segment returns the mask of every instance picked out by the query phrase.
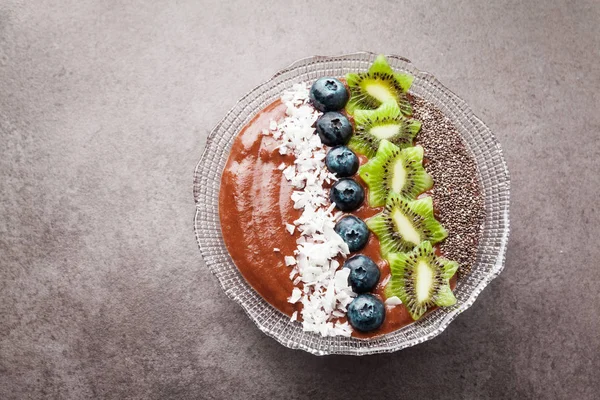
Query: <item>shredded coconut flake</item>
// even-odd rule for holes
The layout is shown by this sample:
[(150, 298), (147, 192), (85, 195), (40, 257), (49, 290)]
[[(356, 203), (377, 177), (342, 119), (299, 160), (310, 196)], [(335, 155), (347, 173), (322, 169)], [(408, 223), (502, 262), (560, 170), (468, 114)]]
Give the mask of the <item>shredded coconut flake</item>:
[(286, 266), (292, 266), (297, 264), (295, 257), (291, 256), (285, 256), (284, 259)]
[[(294, 256), (285, 256), (286, 266), (294, 266), (289, 276), (295, 286), (288, 301), (294, 304), (299, 301), (303, 305), (301, 313), (304, 331), (319, 333), (323, 336), (351, 336), (352, 329), (348, 323), (341, 323), (335, 320), (345, 314), (348, 305), (355, 295), (348, 283), (349, 269), (337, 269), (341, 266), (334, 258), (340, 255), (345, 256), (349, 254), (348, 246), (334, 230), (335, 222), (340, 213), (332, 214), (335, 206), (330, 203), (324, 184), (337, 180), (327, 169), (324, 162), (326, 152), (313, 126), (320, 114), (309, 103), (309, 87), (305, 84), (295, 84), (292, 89), (283, 93), (281, 99), (286, 107), (286, 116), (280, 121), (270, 121), (270, 135), (281, 142), (277, 149), (281, 155), (294, 155), (293, 165), (279, 166), (285, 178), (294, 187), (291, 196), (295, 209), (302, 210), (300, 217), (291, 224), (286, 224), (286, 230), (292, 235), (296, 229), (300, 234)], [(297, 313), (293, 313), (292, 320), (297, 319)]]
[(274, 248), (273, 251), (276, 252), (280, 252), (280, 249), (278, 248)]
[(289, 235), (293, 235), (293, 234), (295, 230), (295, 226), (291, 224), (286, 224), (286, 230), (291, 234)]
[(296, 303), (300, 300), (302, 293), (302, 292), (299, 288), (295, 287), (296, 288), (293, 288), (292, 294), (289, 299), (288, 297), (288, 302), (292, 303), (292, 304)]
[(397, 296), (393, 296), (386, 299), (385, 304), (391, 306), (396, 306), (402, 304), (402, 302)]

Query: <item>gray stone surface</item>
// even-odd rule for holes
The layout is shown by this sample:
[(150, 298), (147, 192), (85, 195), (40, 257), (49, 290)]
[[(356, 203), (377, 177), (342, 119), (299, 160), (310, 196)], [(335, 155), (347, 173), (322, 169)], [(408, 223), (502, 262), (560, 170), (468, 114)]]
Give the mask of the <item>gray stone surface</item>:
[[(2, 0), (0, 10), (0, 399), (115, 399), (414, 398), (562, 398), (594, 399), (600, 397), (600, 252), (597, 241), (600, 234), (600, 141), (600, 3), (596, 1), (434, 1), (304, 2), (164, 1)], [(337, 54), (365, 50), (403, 55), (456, 91), (493, 130), (503, 146), (512, 177), (512, 232), (505, 272), (437, 339), (395, 354), (365, 357), (319, 357), (286, 349), (258, 331), (236, 304), (227, 299), (203, 264), (193, 235), (192, 173), (210, 129), (244, 93), (296, 59), (315, 54)]]

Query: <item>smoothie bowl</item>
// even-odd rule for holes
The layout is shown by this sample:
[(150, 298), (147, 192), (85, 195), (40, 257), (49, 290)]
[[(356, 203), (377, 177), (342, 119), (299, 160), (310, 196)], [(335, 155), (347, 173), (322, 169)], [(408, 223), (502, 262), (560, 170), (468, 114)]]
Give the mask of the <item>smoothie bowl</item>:
[(360, 355), (394, 351), (423, 342), (441, 333), (457, 315), (468, 308), (487, 284), (502, 271), (509, 230), (509, 175), (499, 146), (489, 129), (471, 111), (466, 104), (427, 73), (419, 71), (405, 58), (358, 53), (335, 57), (311, 57), (292, 64), (242, 98), (211, 133), (195, 172), (194, 193), (196, 204), (195, 231), (204, 262), (217, 277), (226, 294), (239, 303), (262, 331), (289, 347), (320, 355), (343, 354)]

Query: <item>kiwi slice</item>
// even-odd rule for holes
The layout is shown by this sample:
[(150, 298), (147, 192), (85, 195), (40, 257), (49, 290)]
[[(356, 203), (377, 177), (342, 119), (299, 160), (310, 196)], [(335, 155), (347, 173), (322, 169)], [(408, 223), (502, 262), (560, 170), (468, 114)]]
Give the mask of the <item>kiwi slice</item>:
[(422, 164), (423, 158), (423, 148), (418, 146), (401, 149), (387, 140), (382, 140), (375, 157), (359, 168), (359, 175), (369, 187), (369, 204), (373, 207), (383, 206), (391, 193), (398, 194), (410, 200), (414, 199), (421, 193), (433, 187), (433, 179), (424, 169)]
[(412, 115), (412, 109), (409, 101), (406, 95), (414, 79), (413, 75), (398, 73), (394, 72), (383, 55), (379, 55), (366, 73), (352, 73), (346, 74), (346, 81), (350, 90), (350, 99), (346, 106), (347, 113), (353, 114), (356, 109), (375, 109), (384, 103), (390, 100), (397, 102), (404, 115)]
[(449, 285), (449, 280), (456, 272), (458, 268), (458, 263), (435, 255), (432, 244), (425, 240), (410, 253), (389, 253), (387, 257), (390, 264), (391, 278), (385, 288), (386, 297), (397, 296), (407, 308), (413, 319), (418, 320), (431, 306), (451, 306), (457, 301)]
[(416, 120), (403, 117), (398, 104), (393, 100), (385, 103), (375, 110), (356, 110), (354, 115), (355, 127), (355, 131), (348, 145), (356, 152), (363, 154), (371, 159), (375, 155), (382, 140), (388, 140), (397, 146), (402, 148), (412, 146), (415, 138), (421, 127), (421, 122)]
[(365, 221), (370, 230), (378, 236), (380, 243), (381, 251), (384, 256), (393, 252), (406, 252), (410, 251), (424, 241), (429, 241), (434, 244), (439, 242), (447, 237), (447, 231), (435, 218), (433, 214), (433, 205), (432, 198), (428, 196), (417, 200), (408, 200), (397, 194), (391, 194), (386, 201), (386, 204), (382, 212)]

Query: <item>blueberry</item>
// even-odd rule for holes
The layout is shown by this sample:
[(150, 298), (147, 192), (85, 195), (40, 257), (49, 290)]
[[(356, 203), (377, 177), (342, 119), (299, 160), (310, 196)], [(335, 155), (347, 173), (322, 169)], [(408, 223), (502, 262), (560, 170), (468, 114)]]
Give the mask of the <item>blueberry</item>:
[(367, 225), (360, 219), (352, 215), (348, 215), (339, 220), (335, 226), (334, 229), (348, 245), (350, 251), (353, 252), (361, 250), (366, 244), (370, 235)]
[(325, 162), (328, 169), (339, 177), (346, 177), (354, 175), (357, 171), (359, 166), (359, 160), (355, 153), (347, 147), (343, 146), (337, 146), (328, 151)]
[(341, 110), (346, 104), (349, 98), (348, 91), (342, 82), (335, 78), (329, 77), (324, 77), (317, 80), (311, 87), (309, 95), (315, 108), (322, 112), (329, 111), (334, 111)]
[(344, 267), (350, 269), (349, 282), (354, 292), (359, 293), (363, 293), (371, 291), (375, 287), (379, 280), (380, 276), (380, 271), (377, 265), (372, 259), (364, 255), (357, 255), (350, 258), (344, 263)]
[(338, 112), (327, 112), (318, 119), (316, 123), (316, 130), (323, 144), (330, 146), (334, 146), (347, 144), (352, 134), (353, 129), (351, 124), (347, 117), (343, 114)]
[(363, 332), (368, 332), (378, 329), (382, 324), (385, 318), (385, 308), (381, 300), (370, 294), (361, 294), (354, 299), (350, 304), (348, 308), (347, 315), (349, 323), (357, 330)]
[(330, 198), (331, 202), (336, 204), (337, 208), (345, 212), (357, 209), (362, 203), (364, 199), (364, 191), (362, 187), (351, 178), (343, 178), (336, 182), (330, 189)]

